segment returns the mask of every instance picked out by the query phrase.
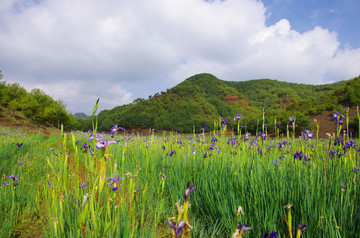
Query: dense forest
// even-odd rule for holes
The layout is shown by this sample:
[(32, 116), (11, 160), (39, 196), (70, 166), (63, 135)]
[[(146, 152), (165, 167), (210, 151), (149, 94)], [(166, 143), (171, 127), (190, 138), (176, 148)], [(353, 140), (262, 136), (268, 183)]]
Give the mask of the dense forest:
[[(171, 130), (176, 129), (184, 133), (200, 132), (204, 127), (206, 131), (217, 129), (223, 119), (227, 118), (229, 123), (227, 127), (233, 130), (237, 127), (238, 120), (234, 120), (235, 114), (241, 114), (245, 117), (240, 120), (241, 127), (251, 132), (258, 132), (262, 124), (263, 113), (265, 108), (265, 122), (268, 132), (274, 131), (277, 124), (283, 126), (279, 130), (286, 128), (289, 116), (297, 116), (297, 130), (312, 129), (311, 122), (311, 115), (319, 114), (326, 110), (343, 112), (343, 108), (348, 105), (356, 105), (360, 100), (360, 81), (359, 77), (350, 80), (324, 85), (310, 85), (290, 83), (267, 79), (243, 81), (238, 82), (221, 80), (210, 74), (205, 73), (192, 76), (176, 86), (151, 96), (147, 100), (139, 98), (132, 103), (116, 107), (110, 110), (105, 110), (99, 113), (99, 130), (108, 130), (114, 124), (129, 129), (154, 128), (160, 130)], [(82, 124), (82, 130), (90, 129), (90, 119)]]
[(67, 113), (66, 107), (61, 100), (54, 100), (49, 96), (39, 89), (34, 89), (29, 92), (17, 83), (7, 83), (2, 80), (3, 76), (0, 70), (0, 105), (10, 109), (14, 111), (18, 111), (22, 112), (25, 116), (29, 118), (35, 123), (39, 123), (44, 124), (50, 126), (59, 127), (60, 124), (63, 124), (65, 128), (69, 129), (77, 127), (78, 122), (74, 118), (68, 111)]

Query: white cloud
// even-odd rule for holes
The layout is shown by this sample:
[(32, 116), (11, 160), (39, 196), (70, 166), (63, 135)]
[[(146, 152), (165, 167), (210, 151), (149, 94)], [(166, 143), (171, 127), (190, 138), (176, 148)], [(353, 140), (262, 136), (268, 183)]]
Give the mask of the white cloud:
[(2, 0), (0, 4), (0, 66), (6, 80), (15, 81), (30, 87), (42, 87), (47, 93), (64, 101), (70, 111), (81, 110), (89, 114), (97, 97), (102, 97), (103, 108), (107, 108), (129, 102), (136, 97), (147, 97), (148, 93), (161, 91), (178, 83), (196, 73), (209, 72), (225, 80), (246, 80), (256, 78), (271, 78), (287, 81), (307, 83), (321, 83), (326, 81), (328, 75), (338, 80), (353, 77), (360, 73), (356, 62), (360, 62), (360, 49), (340, 48), (336, 33), (328, 31), (320, 26), (303, 33), (293, 30), (289, 21), (284, 19), (269, 27), (264, 24), (268, 14), (261, 1), (251, 0), (234, 0), (206, 2), (202, 0), (111, 0), (97, 1), (93, 0), (59, 1)]
[(86, 112), (89, 114), (91, 110), (90, 106), (94, 106), (97, 99), (100, 98), (99, 110), (108, 109), (124, 104), (130, 103), (131, 101), (132, 94), (123, 89), (120, 85), (101, 80), (96, 80), (96, 81), (87, 83), (79, 80), (70, 80), (62, 82), (33, 84), (25, 83), (23, 86), (29, 91), (33, 88), (38, 88), (45, 92), (56, 100), (61, 100), (67, 104), (67, 109), (73, 112)]

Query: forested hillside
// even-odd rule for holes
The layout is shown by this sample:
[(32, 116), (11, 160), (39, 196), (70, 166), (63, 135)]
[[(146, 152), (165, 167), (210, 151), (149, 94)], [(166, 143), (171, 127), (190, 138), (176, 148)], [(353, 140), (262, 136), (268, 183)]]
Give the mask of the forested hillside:
[[(1, 80), (3, 77), (0, 70), (0, 103), (3, 107), (16, 111), (20, 112), (30, 119), (35, 123), (40, 123), (45, 125), (58, 127), (62, 123), (66, 128), (70, 129), (75, 127), (77, 123), (71, 114), (67, 112), (66, 108), (61, 100), (54, 100), (49, 96), (39, 89), (34, 89), (29, 92), (17, 83), (7, 83)], [(1, 111), (0, 114), (1, 117)]]
[[(252, 132), (258, 131), (262, 122), (263, 106), (266, 112), (265, 121), (268, 132), (274, 131), (276, 117), (276, 124), (281, 124), (284, 131), (290, 116), (294, 115), (297, 119), (297, 130), (312, 129), (311, 116), (321, 113), (325, 110), (342, 111), (345, 105), (356, 105), (360, 98), (359, 78), (325, 85), (308, 85), (282, 82), (268, 79), (252, 80), (239, 82), (223, 81), (210, 74), (202, 73), (191, 77), (174, 87), (151, 96), (147, 100), (139, 98), (132, 103), (101, 112), (98, 116), (100, 130), (107, 130), (114, 124), (129, 129), (154, 128), (160, 130), (171, 130), (176, 128), (182, 132), (199, 132), (204, 125), (206, 131), (213, 130), (219, 123), (221, 119), (227, 118), (229, 122), (228, 129), (235, 129), (238, 122), (233, 120), (235, 114), (242, 113), (241, 126)], [(90, 129), (90, 121), (85, 121), (82, 129)]]

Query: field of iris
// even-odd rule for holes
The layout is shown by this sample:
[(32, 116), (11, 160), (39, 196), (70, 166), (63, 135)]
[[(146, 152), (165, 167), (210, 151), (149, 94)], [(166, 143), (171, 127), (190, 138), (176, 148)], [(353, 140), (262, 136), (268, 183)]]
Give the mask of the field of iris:
[(273, 138), (266, 137), (265, 110), (262, 131), (253, 137), (241, 130), (241, 115), (236, 115), (234, 119), (239, 121), (238, 131), (231, 136), (226, 135), (226, 119), (218, 121), (218, 130), (198, 135), (183, 135), (174, 130), (170, 132), (149, 131), (149, 135), (130, 134), (115, 125), (109, 133), (96, 133), (96, 122), (92, 132), (63, 132), (58, 136), (46, 136), (39, 134), (28, 134), (18, 131), (0, 127), (0, 168), (2, 179), (0, 187), (0, 237), (201, 237), (301, 237), (360, 237), (360, 206), (358, 169), (360, 165), (359, 158), (359, 141), (346, 129), (345, 116), (339, 113), (333, 115), (339, 131), (328, 138), (316, 138), (316, 131), (303, 131), (301, 136), (295, 138), (294, 131), (297, 119), (289, 117), (289, 125), (285, 126), (285, 135), (279, 135), (278, 130)]

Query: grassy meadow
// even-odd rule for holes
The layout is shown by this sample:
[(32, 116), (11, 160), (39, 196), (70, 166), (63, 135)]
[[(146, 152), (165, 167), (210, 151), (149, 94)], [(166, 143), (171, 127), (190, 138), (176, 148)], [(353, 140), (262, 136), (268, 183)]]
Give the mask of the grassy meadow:
[(241, 129), (239, 116), (238, 131), (232, 135), (226, 134), (226, 119), (214, 123), (216, 130), (200, 134), (183, 135), (174, 130), (170, 132), (150, 130), (148, 135), (130, 134), (115, 126), (107, 133), (97, 132), (95, 121), (92, 132), (62, 132), (57, 136), (53, 135), (29, 134), (0, 126), (0, 169), (1, 173), (0, 198), (0, 237), (301, 237), (360, 237), (360, 206), (358, 169), (360, 165), (359, 158), (359, 140), (346, 129), (345, 117), (335, 113), (338, 132), (326, 138), (317, 138), (317, 132), (303, 131), (301, 136), (295, 136), (296, 118), (289, 118), (289, 124), (281, 127), (285, 133), (280, 134), (277, 128), (272, 138), (266, 135), (265, 114), (264, 110), (262, 127), (258, 133), (251, 136)]

